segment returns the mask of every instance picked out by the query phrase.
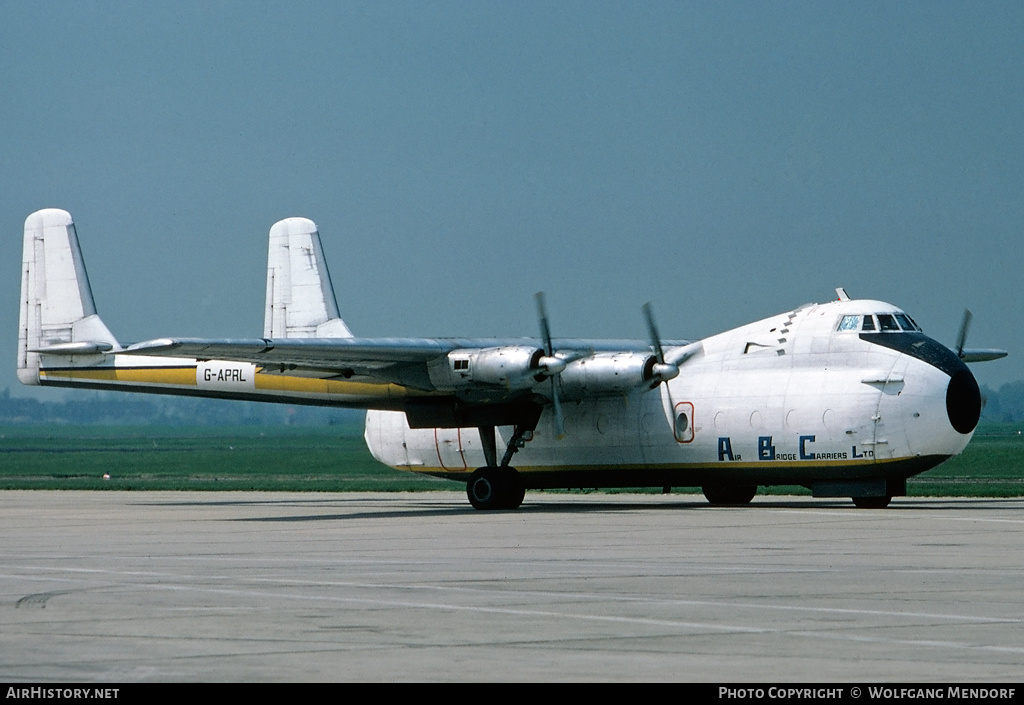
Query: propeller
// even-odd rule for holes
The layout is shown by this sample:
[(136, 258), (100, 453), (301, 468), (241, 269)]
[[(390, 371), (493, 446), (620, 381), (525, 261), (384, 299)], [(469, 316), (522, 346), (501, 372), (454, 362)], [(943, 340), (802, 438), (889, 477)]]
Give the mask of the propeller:
[(664, 352), (659, 333), (654, 318), (651, 303), (647, 302), (642, 308), (647, 325), (652, 347), (655, 353), (656, 361), (651, 371), (652, 379), (656, 386), (664, 382), (670, 409), (670, 423), (675, 434), (675, 406), (668, 381), (679, 375), (680, 371), (677, 365), (665, 362)]
[(679, 370), (677, 365), (665, 362), (664, 352), (659, 333), (654, 318), (651, 304), (649, 302), (642, 306), (652, 347), (654, 350), (657, 361), (652, 370), (652, 380), (658, 383), (666, 382), (678, 376)]
[[(957, 339), (956, 348), (957, 355), (962, 361), (966, 357), (964, 352), (968, 331), (973, 315), (969, 309), (965, 309)], [(979, 389), (981, 401), (981, 411), (985, 409), (988, 400), (984, 388)]]
[(956, 349), (958, 357), (962, 359), (964, 358), (964, 348), (966, 341), (968, 330), (973, 316), (969, 309), (965, 309), (957, 340)]
[(566, 368), (566, 362), (554, 356), (549, 324), (546, 308), (544, 292), (537, 292), (535, 296), (542, 337), (544, 345), (544, 355), (538, 362), (538, 367), (551, 381), (551, 394), (555, 426), (556, 437), (560, 439), (565, 437), (564, 420), (556, 377)]

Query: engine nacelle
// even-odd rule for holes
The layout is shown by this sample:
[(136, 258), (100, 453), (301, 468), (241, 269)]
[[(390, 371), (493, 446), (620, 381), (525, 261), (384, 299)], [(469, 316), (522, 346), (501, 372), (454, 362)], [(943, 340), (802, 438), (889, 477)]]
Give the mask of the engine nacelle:
[[(648, 389), (678, 373), (674, 366), (660, 365), (653, 354), (637, 353), (609, 353), (595, 355), (575, 361), (567, 366), (559, 377), (562, 394), (567, 399), (578, 399), (597, 396), (620, 394), (643, 388)], [(660, 368), (675, 368), (675, 374), (667, 373)]]
[(431, 381), (440, 391), (458, 391), (481, 386), (513, 390), (526, 390), (537, 384), (536, 376), (545, 374), (548, 370), (543, 363), (546, 359), (542, 349), (526, 346), (504, 346), (477, 350), (455, 350), (428, 366)]

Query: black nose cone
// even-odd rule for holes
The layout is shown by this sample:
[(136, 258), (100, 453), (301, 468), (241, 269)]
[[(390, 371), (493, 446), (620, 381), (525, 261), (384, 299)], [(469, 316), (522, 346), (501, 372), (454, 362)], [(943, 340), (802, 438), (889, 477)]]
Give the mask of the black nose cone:
[(982, 404), (980, 390), (976, 380), (972, 373), (965, 367), (953, 373), (947, 388), (946, 401), (947, 414), (953, 428), (961, 434), (971, 433), (976, 427), (980, 418)]

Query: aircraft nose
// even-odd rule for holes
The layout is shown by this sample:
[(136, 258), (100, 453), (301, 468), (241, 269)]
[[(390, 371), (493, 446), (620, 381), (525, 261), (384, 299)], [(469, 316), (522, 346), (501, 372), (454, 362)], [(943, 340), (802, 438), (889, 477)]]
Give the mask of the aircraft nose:
[(953, 373), (948, 384), (946, 394), (946, 408), (948, 417), (953, 428), (961, 434), (969, 434), (975, 429), (980, 418), (982, 403), (980, 391), (977, 381), (969, 369), (964, 366)]
[[(945, 397), (947, 416), (953, 429), (961, 435), (969, 435), (975, 430), (980, 418), (982, 403), (980, 389), (974, 376), (955, 351), (920, 333), (905, 332), (898, 335), (883, 333), (861, 333), (861, 340), (893, 349), (925, 363), (949, 376)], [(932, 388), (938, 397), (940, 391), (939, 378), (934, 378), (936, 383)]]

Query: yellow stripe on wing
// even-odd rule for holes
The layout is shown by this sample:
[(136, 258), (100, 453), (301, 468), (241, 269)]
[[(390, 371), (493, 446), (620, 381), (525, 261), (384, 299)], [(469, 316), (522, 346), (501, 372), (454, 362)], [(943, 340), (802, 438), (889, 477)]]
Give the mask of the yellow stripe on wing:
[(88, 368), (78, 369), (40, 370), (39, 376), (42, 380), (129, 383), (139, 383), (196, 386), (196, 367), (160, 368)]
[(323, 394), (360, 396), (380, 398), (398, 398), (408, 396), (408, 390), (401, 386), (389, 383), (380, 384), (299, 377), (271, 374), (256, 374), (255, 385), (256, 390), (304, 394)]
[(331, 379), (322, 379), (274, 374), (261, 374), (258, 367), (252, 386), (247, 389), (241, 386), (197, 382), (197, 366), (176, 367), (109, 367), (41, 369), (39, 373), (41, 381), (56, 384), (133, 385), (198, 387), (204, 391), (209, 390), (211, 396), (226, 392), (241, 396), (262, 394), (276, 397), (319, 398), (330, 401), (346, 399), (351, 401), (398, 400), (412, 396), (434, 396), (439, 393), (414, 390), (392, 383), (373, 383)]

